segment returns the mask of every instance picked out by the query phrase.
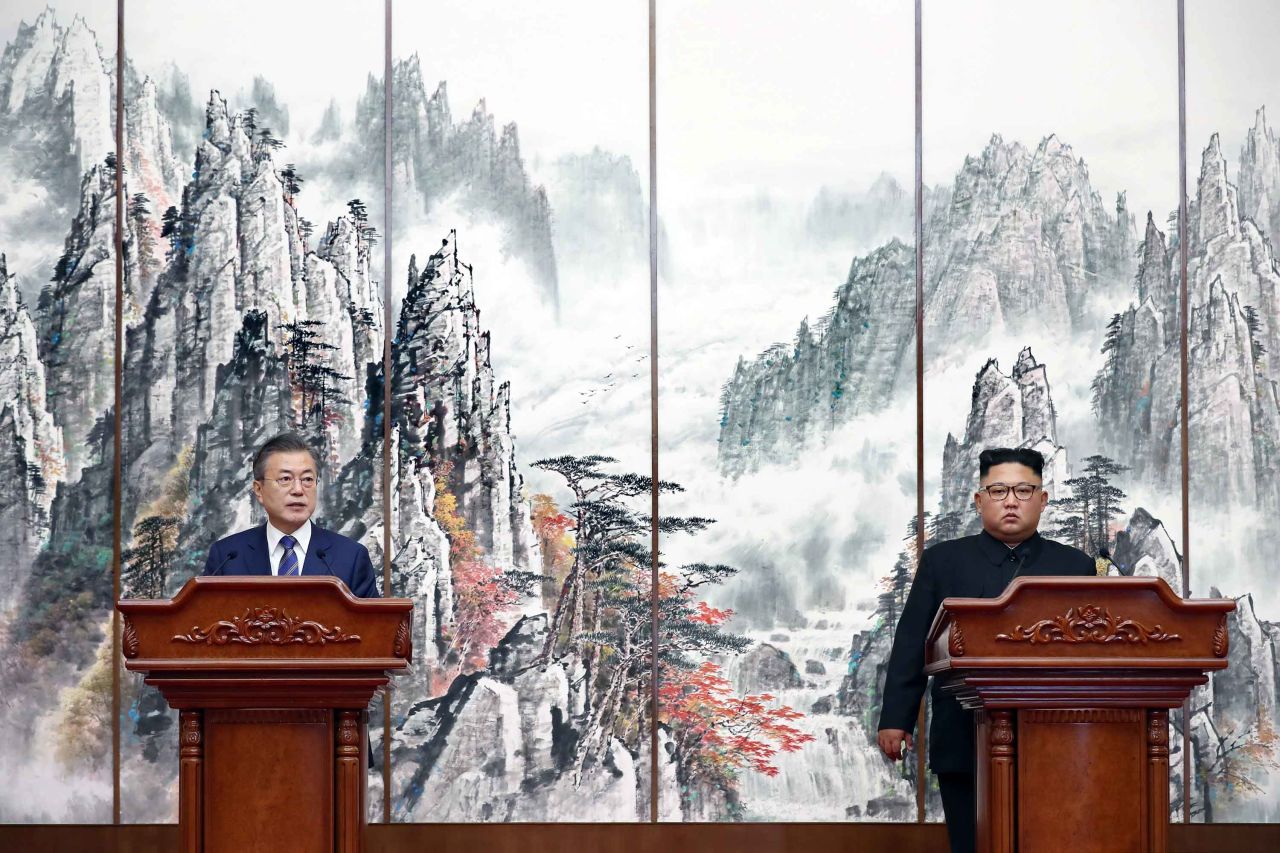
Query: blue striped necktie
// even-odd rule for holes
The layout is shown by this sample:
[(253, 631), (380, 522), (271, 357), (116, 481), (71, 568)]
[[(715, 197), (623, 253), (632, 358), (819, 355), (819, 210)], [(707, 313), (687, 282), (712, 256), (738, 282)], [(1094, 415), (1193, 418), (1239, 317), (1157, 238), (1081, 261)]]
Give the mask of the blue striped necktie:
[(292, 536), (286, 535), (281, 538), (280, 543), (284, 549), (278, 572), (278, 576), (295, 576), (300, 575), (299, 563), (294, 548), (297, 542)]

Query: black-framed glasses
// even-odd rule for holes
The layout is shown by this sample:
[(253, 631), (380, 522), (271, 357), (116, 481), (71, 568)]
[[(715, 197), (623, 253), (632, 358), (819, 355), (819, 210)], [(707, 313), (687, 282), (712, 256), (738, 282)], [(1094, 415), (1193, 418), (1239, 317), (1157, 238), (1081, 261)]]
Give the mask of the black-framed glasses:
[(280, 488), (286, 490), (291, 490), (296, 482), (300, 484), (304, 490), (312, 490), (317, 486), (318, 478), (313, 475), (304, 475), (295, 478), (292, 474), (286, 474), (276, 478), (264, 478), (264, 481), (274, 482)]
[(1021, 483), (1011, 486), (1001, 483), (980, 487), (980, 491), (985, 491), (990, 498), (997, 501), (1005, 501), (1011, 490), (1019, 501), (1028, 501), (1042, 486), (1026, 483)]

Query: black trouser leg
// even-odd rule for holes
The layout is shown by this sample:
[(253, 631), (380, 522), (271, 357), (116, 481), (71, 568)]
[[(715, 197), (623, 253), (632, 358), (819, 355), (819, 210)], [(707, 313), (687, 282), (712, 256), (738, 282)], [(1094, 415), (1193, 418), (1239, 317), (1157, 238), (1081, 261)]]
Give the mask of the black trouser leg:
[(975, 777), (973, 773), (938, 773), (937, 775), (950, 844), (951, 853), (976, 853), (976, 794)]

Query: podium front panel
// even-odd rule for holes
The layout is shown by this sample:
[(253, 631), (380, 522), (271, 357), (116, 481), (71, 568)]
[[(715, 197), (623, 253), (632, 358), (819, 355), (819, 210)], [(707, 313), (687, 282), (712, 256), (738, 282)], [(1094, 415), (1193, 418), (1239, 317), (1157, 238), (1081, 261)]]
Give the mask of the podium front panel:
[(238, 853), (283, 850), (306, 853), (334, 850), (333, 712), (317, 709), (223, 709), (205, 712), (204, 801), (204, 853)]
[[(1144, 713), (1139, 709), (1102, 708), (1098, 709), (1024, 710), (1017, 712), (1017, 834), (1019, 851), (1059, 850), (1068, 836), (1073, 853), (1110, 853), (1151, 849), (1145, 836), (1147, 828), (1144, 777), (1146, 757)], [(1075, 827), (1105, 827), (1099, 832), (1075, 832)]]

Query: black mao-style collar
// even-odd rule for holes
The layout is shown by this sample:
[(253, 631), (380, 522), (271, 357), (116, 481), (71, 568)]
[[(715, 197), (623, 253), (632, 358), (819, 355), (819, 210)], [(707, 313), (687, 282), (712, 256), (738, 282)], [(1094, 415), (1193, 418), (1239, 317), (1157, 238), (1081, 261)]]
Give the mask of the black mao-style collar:
[(1034, 563), (1043, 551), (1044, 540), (1037, 531), (1030, 537), (1012, 548), (1003, 542), (997, 539), (984, 529), (977, 538), (979, 548), (985, 557), (994, 565), (999, 565), (1010, 560), (1011, 552), (1014, 559), (1028, 566)]

